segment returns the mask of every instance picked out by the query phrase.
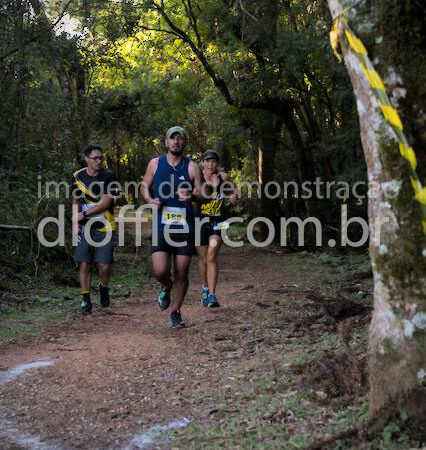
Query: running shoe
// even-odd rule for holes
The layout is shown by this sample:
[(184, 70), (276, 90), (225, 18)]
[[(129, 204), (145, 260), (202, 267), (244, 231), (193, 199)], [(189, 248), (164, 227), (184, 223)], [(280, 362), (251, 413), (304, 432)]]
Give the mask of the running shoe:
[(170, 305), (170, 300), (171, 288), (169, 289), (163, 289), (159, 294), (157, 298), (157, 302), (159, 306), (162, 311), (167, 309)]
[(100, 303), (102, 307), (107, 307), (110, 305), (109, 288), (107, 287), (102, 286), (101, 282), (100, 284), (99, 282)]
[(173, 311), (171, 314), (170, 318), (171, 322), (171, 327), (174, 328), (182, 328), (186, 326), (179, 311)]
[(82, 300), (81, 304), (80, 305), (80, 312), (83, 314), (87, 314), (91, 313), (92, 309), (92, 304), (90, 300)]
[(201, 298), (201, 302), (202, 306), (207, 307), (208, 305), (208, 297), (209, 293), (208, 289), (202, 288)]
[(220, 305), (215, 294), (211, 293), (208, 294), (207, 302), (207, 306), (210, 308), (215, 307), (219, 307)]

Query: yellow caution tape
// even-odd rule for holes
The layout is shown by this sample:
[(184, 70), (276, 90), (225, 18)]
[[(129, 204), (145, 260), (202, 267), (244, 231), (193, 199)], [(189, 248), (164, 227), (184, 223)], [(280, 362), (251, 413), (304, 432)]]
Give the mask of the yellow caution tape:
[(349, 29), (345, 29), (345, 33), (350, 45), (354, 50), (356, 53), (360, 54), (367, 55), (367, 52), (363, 44)]
[(403, 158), (405, 158), (409, 164), (410, 174), (410, 179), (414, 192), (416, 201), (419, 202), (423, 232), (426, 236), (426, 188), (422, 184), (416, 172), (417, 160), (414, 150), (409, 144), (403, 132), (403, 126), (397, 111), (392, 105), (386, 92), (384, 84), (380, 76), (374, 68), (368, 56), (367, 50), (360, 39), (358, 39), (350, 28), (344, 13), (349, 9), (345, 8), (339, 16), (334, 20), (332, 29), (330, 32), (330, 42), (334, 52), (340, 62), (342, 58), (338, 52), (339, 38), (339, 25), (340, 23), (347, 41), (343, 42), (342, 49), (345, 52), (345, 44), (349, 45), (355, 53), (359, 60), (363, 71), (377, 99), (384, 116), (387, 121), (392, 127), (398, 139), (400, 152)]
[(426, 205), (426, 188), (422, 186), (420, 182), (412, 177), (410, 177), (410, 180), (412, 185), (415, 192), (416, 201), (417, 199), (421, 204)]
[(339, 63), (342, 59), (341, 55), (337, 52), (338, 46), (338, 28), (339, 20), (337, 17), (336, 19), (333, 23), (332, 29), (329, 34), (330, 36), (330, 42), (333, 49), (335, 55), (339, 61)]
[(416, 156), (414, 152), (413, 148), (403, 143), (399, 143), (400, 148), (400, 152), (403, 157), (409, 161), (412, 168), (414, 170), (416, 169), (417, 163)]
[(385, 90), (385, 88), (380, 77), (375, 70), (371, 70), (367, 69), (366, 68), (365, 73), (369, 82), (372, 87), (372, 88), (376, 89)]
[(395, 108), (389, 105), (385, 105), (380, 103), (380, 106), (385, 117), (388, 122), (393, 126), (402, 130), (403, 128), (402, 124), (399, 117), (398, 113)]

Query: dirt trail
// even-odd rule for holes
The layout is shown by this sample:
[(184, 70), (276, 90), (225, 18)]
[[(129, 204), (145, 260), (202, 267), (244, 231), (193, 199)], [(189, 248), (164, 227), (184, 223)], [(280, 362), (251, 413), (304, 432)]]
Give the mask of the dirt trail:
[[(182, 311), (188, 326), (182, 330), (170, 330), (168, 312), (160, 312), (154, 300), (159, 285), (152, 279), (139, 295), (130, 299), (124, 307), (113, 307), (107, 311), (96, 308), (90, 316), (77, 316), (71, 322), (50, 328), (37, 340), (9, 346), (1, 357), (1, 368), (6, 369), (22, 363), (48, 358), (56, 363), (52, 366), (29, 371), (0, 387), (0, 406), (9, 421), (22, 431), (39, 435), (41, 441), (55, 443), (58, 448), (73, 448), (96, 449), (121, 448), (135, 434), (156, 424), (164, 424), (177, 419), (186, 418), (196, 421), (205, 405), (197, 407), (187, 402), (188, 392), (202, 385), (214, 390), (216, 385), (222, 383), (222, 375), (227, 367), (244, 364), (249, 357), (254, 344), (250, 340), (258, 326), (258, 315), (268, 303), (272, 304), (277, 295), (273, 291), (293, 282), (276, 264), (284, 256), (263, 250), (224, 248), (221, 254), (221, 272), (218, 295), (223, 307), (212, 311), (201, 307), (199, 301), (199, 278), (196, 257), (192, 263), (188, 295)], [(8, 442), (3, 436), (0, 440), (0, 447), (14, 449), (27, 448)]]

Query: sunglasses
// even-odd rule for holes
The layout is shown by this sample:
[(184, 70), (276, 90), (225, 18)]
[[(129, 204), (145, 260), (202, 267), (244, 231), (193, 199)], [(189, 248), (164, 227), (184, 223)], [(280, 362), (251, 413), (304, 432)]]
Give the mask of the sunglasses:
[(104, 157), (103, 156), (99, 156), (93, 157), (88, 156), (89, 159), (102, 161)]

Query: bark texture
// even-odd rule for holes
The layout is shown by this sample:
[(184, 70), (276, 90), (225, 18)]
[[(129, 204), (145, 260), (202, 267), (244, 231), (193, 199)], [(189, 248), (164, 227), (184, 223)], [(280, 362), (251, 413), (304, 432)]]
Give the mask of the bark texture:
[[(376, 187), (369, 191), (370, 252), (374, 276), (374, 310), (369, 332), (369, 349), (370, 414), (374, 415), (388, 404), (401, 405), (401, 401), (409, 396), (413, 402), (413, 392), (418, 392), (414, 400), (425, 403), (426, 351), (426, 255), (418, 205), (414, 200), (406, 162), (400, 155), (397, 141), (392, 129), (384, 119), (377, 101), (361, 68), (360, 62), (352, 50), (348, 49), (343, 55), (356, 96), (362, 140), (367, 166), (369, 183)], [(355, 6), (346, 13), (350, 26), (366, 46), (373, 64), (383, 79), (389, 96), (400, 113), (407, 137), (417, 152), (415, 137), (409, 131), (418, 127), (419, 116), (411, 117), (403, 112), (401, 106), (416, 86), (411, 86), (408, 73), (419, 69), (415, 60), (410, 69), (397, 58), (392, 66), (389, 56), (394, 54), (398, 39), (387, 39), (386, 23), (379, 20), (386, 15), (380, 9), (394, 4), (393, 0), (367, 7)], [(327, 0), (333, 19), (350, 3), (339, 0)], [(408, 40), (403, 30), (388, 30), (405, 42), (409, 51)], [(425, 110), (426, 104), (410, 104), (408, 108)], [(416, 101), (420, 103), (424, 100), (420, 95)]]

